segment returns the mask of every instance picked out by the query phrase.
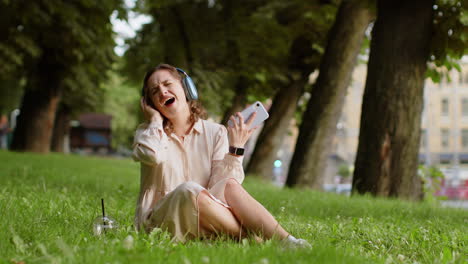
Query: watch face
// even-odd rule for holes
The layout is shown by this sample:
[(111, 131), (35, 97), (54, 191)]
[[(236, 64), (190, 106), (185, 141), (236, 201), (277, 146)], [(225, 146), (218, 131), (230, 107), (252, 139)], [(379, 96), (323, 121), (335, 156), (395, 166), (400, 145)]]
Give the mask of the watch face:
[(244, 149), (242, 148), (237, 148), (236, 153), (236, 155), (243, 155), (244, 153)]

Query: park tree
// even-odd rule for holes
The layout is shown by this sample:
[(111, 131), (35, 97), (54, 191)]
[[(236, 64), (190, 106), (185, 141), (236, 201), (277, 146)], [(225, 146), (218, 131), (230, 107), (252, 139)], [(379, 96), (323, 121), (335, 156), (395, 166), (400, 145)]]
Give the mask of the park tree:
[(28, 19), (34, 20), (38, 14), (34, 9), (21, 10), (21, 6), (16, 3), (11, 3), (11, 1), (0, 1), (0, 61), (2, 62), (0, 65), (0, 114), (5, 114), (16, 108), (20, 101), (25, 83), (25, 74), (23, 68), (27, 57), (33, 57), (38, 55), (39, 49), (37, 45), (27, 34), (24, 29), (24, 21), (25, 17), (21, 18), (17, 16), (22, 12), (25, 16), (32, 15), (36, 15)]
[(421, 118), (423, 106), (423, 90), (425, 77), (429, 76), (438, 81), (444, 68), (458, 67), (454, 61), (467, 52), (467, 33), (466, 4), (462, 5), (462, 1), (427, 1), (423, 0), (407, 1), (400, 1), (377, 1), (377, 19), (372, 33), (371, 48), (366, 82), (363, 100), (359, 141), (353, 180), (353, 193), (363, 194), (368, 193), (377, 196), (387, 196), (416, 200), (422, 197), (421, 179), (417, 176)]
[(341, 3), (337, 13), (335, 21), (329, 33), (328, 40), (320, 66), (318, 78), (312, 90), (306, 111), (303, 115), (298, 138), (288, 174), (286, 185), (290, 187), (309, 187), (321, 190), (324, 172), (328, 156), (331, 151), (332, 139), (336, 131), (336, 127), (342, 108), (353, 70), (364, 39), (364, 33), (374, 16), (371, 1), (348, 0)]
[(386, 1), (378, 1), (377, 10), (377, 19), (372, 33), (371, 48), (365, 89), (363, 99), (358, 151), (356, 159), (353, 183), (354, 191), (360, 193), (368, 193), (381, 196), (394, 196), (415, 199), (419, 197), (420, 182), (416, 175), (420, 135), (420, 127), (423, 98), (424, 80), (429, 53), (432, 19), (432, 11), (433, 1), (418, 0), (416, 1), (399, 1), (390, 3)]
[(329, 3), (323, 4), (318, 1), (305, 2), (301, 1), (291, 1), (286, 5), (278, 7), (275, 11), (275, 17), (281, 25), (287, 27), (293, 40), (290, 45), (285, 70), (287, 78), (284, 81), (278, 82), (279, 89), (273, 97), (272, 104), (269, 111), (269, 117), (266, 122), (257, 139), (254, 150), (248, 162), (246, 172), (251, 175), (260, 177), (266, 180), (271, 180), (274, 161), (278, 158), (277, 154), (284, 140), (290, 131), (291, 124), (298, 109), (298, 102), (306, 90), (311, 72), (317, 69), (323, 54), (323, 48), (326, 44), (326, 39), (327, 33), (334, 19), (336, 13), (337, 5), (333, 3)]
[[(12, 149), (22, 151), (48, 152), (50, 147), (55, 115), (63, 92), (67, 89), (71, 91), (81, 89), (85, 86), (96, 86), (105, 76), (105, 71), (111, 64), (114, 58), (113, 47), (114, 47), (113, 34), (110, 22), (110, 15), (117, 9), (122, 10), (120, 0), (103, 1), (96, 3), (83, 0), (70, 2), (66, 1), (44, 1), (2, 1), (3, 7), (14, 15), (9, 17), (7, 35), (2, 42), (3, 57), (10, 57), (9, 62), (10, 67), (3, 67), (1, 72), (19, 72), (25, 79), (24, 94), (21, 101), (20, 114), (13, 138)], [(13, 46), (18, 42), (18, 37), (24, 45), (18, 47)]]
[[(223, 21), (218, 2), (209, 5), (207, 1), (163, 1), (159, 2), (147, 1), (139, 1), (135, 11), (152, 17), (152, 21), (144, 25), (137, 33), (135, 38), (127, 40), (128, 48), (124, 56), (125, 63), (122, 71), (133, 84), (140, 86), (145, 72), (160, 63), (168, 63), (181, 68), (188, 72), (194, 80), (201, 94), (201, 99), (210, 112), (221, 114), (224, 110), (216, 107), (215, 103), (221, 101), (225, 97), (230, 97), (234, 94), (228, 89), (233, 81), (230, 73), (221, 67), (224, 50), (222, 25)], [(203, 16), (198, 15), (203, 12)], [(205, 97), (210, 99), (205, 101)]]
[(135, 129), (138, 124), (140, 109), (139, 101), (140, 95), (140, 88), (128, 81), (125, 75), (120, 74), (123, 60), (120, 56), (108, 71), (99, 73), (106, 77), (106, 81), (96, 82), (100, 84), (96, 86), (84, 86), (77, 90), (65, 89), (62, 98), (58, 112), (57, 110), (52, 141), (51, 150), (57, 152), (63, 152), (65, 136), (69, 135), (70, 127), (70, 120), (75, 119), (82, 113), (89, 112), (105, 113), (112, 116), (111, 128), (112, 134), (112, 138), (111, 145), (113, 149), (130, 148), (132, 144)]
[[(87, 70), (81, 74), (76, 75), (81, 77), (73, 83), (68, 83), (62, 87), (60, 102), (56, 111), (52, 135), (50, 144), (50, 149), (55, 152), (64, 152), (65, 135), (69, 135), (70, 129), (70, 121), (78, 117), (79, 114), (86, 112), (102, 112), (102, 105), (106, 104), (108, 99), (107, 93), (116, 93), (119, 87), (115, 87), (114, 90), (108, 90), (101, 84), (108, 79), (111, 72), (107, 71), (100, 72), (99, 68), (107, 66), (97, 64), (93, 65), (86, 65), (86, 59), (80, 63), (79, 67)], [(91, 72), (88, 72), (89, 69), (95, 69)], [(87, 58), (91, 58), (91, 56), (86, 56)], [(88, 62), (92, 63), (92, 60)]]
[(139, 1), (138, 10), (153, 17), (153, 21), (143, 26), (135, 38), (128, 41), (129, 48), (125, 55), (126, 65), (123, 71), (128, 73), (131, 80), (141, 85), (142, 76), (146, 70), (162, 62), (173, 64), (187, 70), (194, 80), (199, 88), (202, 102), (212, 116), (225, 117), (229, 116), (233, 109), (240, 110), (247, 103), (258, 99), (262, 100), (272, 95), (275, 89), (269, 83), (284, 77), (283, 71), (279, 70), (279, 66), (283, 64), (289, 41), (284, 28), (271, 18), (274, 13), (268, 1), (259, 0), (253, 1), (200, 1), (186, 0), (184, 1), (165, 1), (159, 2)]
[(226, 124), (231, 115), (242, 110), (246, 104), (256, 100), (262, 101), (273, 96), (279, 90), (278, 85), (288, 79), (287, 64), (287, 53), (293, 37), (291, 30), (286, 26), (280, 23), (275, 17), (277, 9), (282, 7), (281, 1), (265, 1), (261, 0), (251, 1), (238, 1), (226, 0), (224, 6), (225, 18), (224, 29), (226, 37), (226, 66), (234, 77), (234, 84), (232, 88), (234, 94), (231, 100), (227, 100), (226, 109), (221, 120), (221, 124)]
[(109, 73), (110, 79), (101, 85), (105, 92), (103, 103), (99, 105), (98, 111), (112, 115), (112, 147), (116, 149), (123, 147), (130, 148), (133, 142), (134, 131), (138, 125), (140, 109), (140, 87), (133, 85), (127, 80), (126, 76), (119, 74), (121, 65), (117, 63)]

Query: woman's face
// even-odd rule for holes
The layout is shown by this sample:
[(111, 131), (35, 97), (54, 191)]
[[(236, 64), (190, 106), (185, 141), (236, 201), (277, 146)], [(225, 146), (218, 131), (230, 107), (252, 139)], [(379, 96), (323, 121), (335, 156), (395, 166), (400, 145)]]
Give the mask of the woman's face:
[(169, 119), (173, 119), (174, 118), (183, 111), (188, 110), (186, 98), (184, 90), (181, 81), (172, 75), (169, 71), (164, 69), (160, 69), (153, 73), (150, 77), (147, 82), (148, 89), (148, 93), (157, 110), (164, 116)]

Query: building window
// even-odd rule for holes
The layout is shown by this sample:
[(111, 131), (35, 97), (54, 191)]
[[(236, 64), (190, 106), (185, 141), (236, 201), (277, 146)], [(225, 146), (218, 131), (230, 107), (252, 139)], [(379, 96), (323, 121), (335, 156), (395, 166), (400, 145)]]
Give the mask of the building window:
[(449, 130), (445, 128), (441, 129), (441, 147), (444, 148), (448, 148), (449, 146)]
[(448, 116), (449, 114), (449, 103), (448, 98), (443, 98), (441, 101), (441, 114), (444, 116)]
[(467, 117), (468, 117), (468, 98), (463, 98), (462, 101), (461, 105), (462, 109), (461, 108), (462, 112), (462, 116)]
[(421, 131), (421, 135), (420, 146), (421, 148), (425, 148), (427, 144), (427, 133), (426, 129), (422, 129)]
[(468, 129), (462, 129), (461, 138), (462, 136), (461, 140), (463, 149), (468, 149)]

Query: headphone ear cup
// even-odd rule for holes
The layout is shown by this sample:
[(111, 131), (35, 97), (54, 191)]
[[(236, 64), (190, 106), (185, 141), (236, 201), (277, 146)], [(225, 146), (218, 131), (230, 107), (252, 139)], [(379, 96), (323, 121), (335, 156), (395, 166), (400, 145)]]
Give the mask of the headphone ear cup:
[(187, 75), (183, 80), (183, 84), (187, 99), (190, 101), (193, 100), (198, 100), (198, 94), (197, 89), (194, 83), (191, 78)]

